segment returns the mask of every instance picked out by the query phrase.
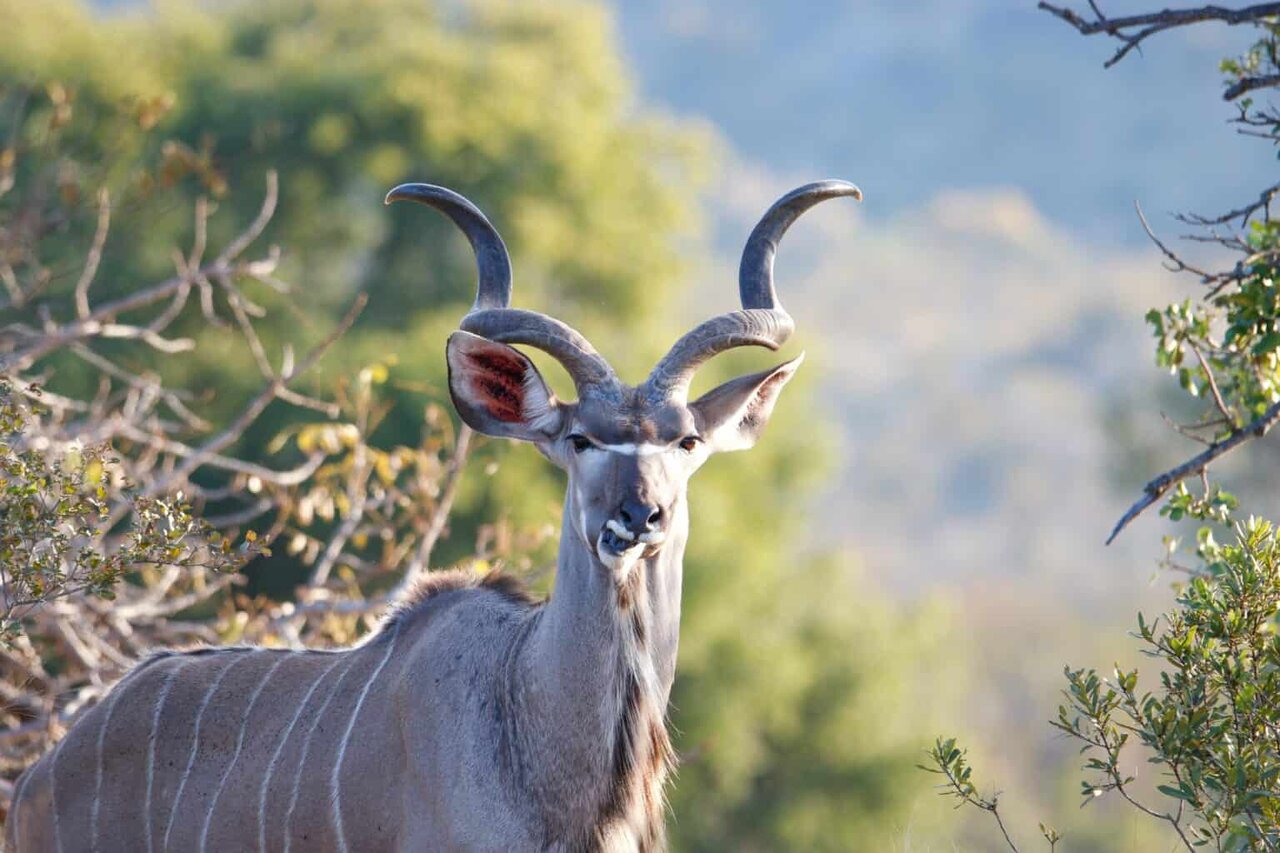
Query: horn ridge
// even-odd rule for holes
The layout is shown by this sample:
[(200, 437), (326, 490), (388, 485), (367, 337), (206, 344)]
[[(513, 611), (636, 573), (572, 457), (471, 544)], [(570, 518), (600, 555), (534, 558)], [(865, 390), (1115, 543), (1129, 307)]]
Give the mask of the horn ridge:
[(474, 250), (478, 271), (477, 295), (472, 307), (459, 324), (462, 330), (502, 343), (519, 343), (539, 348), (556, 358), (565, 368), (575, 383), (580, 396), (600, 396), (608, 394), (619, 385), (614, 371), (583, 335), (561, 321), (538, 312), (511, 308), (512, 272), (509, 254), (498, 232), (479, 208), (460, 194), (445, 187), (422, 183), (406, 183), (391, 189), (385, 201), (409, 200), (428, 205), (446, 214), (464, 232)]
[(573, 380), (580, 396), (601, 396), (617, 384), (613, 369), (584, 336), (564, 322), (537, 312), (511, 308), (472, 310), (460, 322), (461, 329), (501, 343), (519, 343), (539, 348), (556, 358), (565, 368)]
[(739, 293), (742, 310), (730, 312), (709, 319), (681, 337), (652, 371), (645, 385), (652, 396), (683, 399), (696, 369), (714, 356), (730, 348), (751, 345), (777, 350), (794, 332), (794, 322), (778, 300), (773, 281), (773, 264), (779, 242), (793, 222), (807, 210), (824, 200), (848, 196), (862, 200), (861, 189), (847, 181), (831, 179), (807, 184), (784, 195), (768, 209), (751, 232), (744, 248), (739, 270)]

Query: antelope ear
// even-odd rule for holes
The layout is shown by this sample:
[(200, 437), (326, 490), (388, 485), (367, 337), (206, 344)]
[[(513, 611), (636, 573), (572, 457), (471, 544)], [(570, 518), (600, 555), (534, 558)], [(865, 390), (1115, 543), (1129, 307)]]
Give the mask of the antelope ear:
[(450, 393), (456, 408), (463, 421), (478, 432), (487, 435), (535, 442), (547, 440), (560, 429), (562, 418), (562, 409), (536, 368), (524, 354), (510, 346), (463, 331), (456, 331), (448, 338), (447, 349)]
[(762, 372), (733, 379), (708, 392), (690, 405), (701, 433), (711, 449), (717, 451), (745, 450), (753, 446), (763, 431), (782, 389), (792, 377), (804, 359), (803, 353), (794, 359)]

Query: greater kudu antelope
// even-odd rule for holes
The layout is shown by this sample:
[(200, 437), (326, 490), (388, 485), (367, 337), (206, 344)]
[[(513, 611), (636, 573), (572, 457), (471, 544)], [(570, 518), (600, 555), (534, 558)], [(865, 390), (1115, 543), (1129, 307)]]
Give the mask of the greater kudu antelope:
[[(748, 239), (739, 270), (742, 309), (713, 318), (684, 335), (639, 387), (626, 386), (583, 336), (555, 318), (509, 307), (512, 271), (500, 236), (474, 204), (446, 189), (418, 183), (396, 187), (387, 199), (424, 202), (446, 213), (470, 239), (479, 267), (479, 295), (446, 346), (452, 398), (463, 421), (484, 434), (528, 441), (569, 473), (554, 595), (536, 604), (502, 577), (449, 572), (430, 573), (360, 646), (334, 651), (222, 648), (159, 652), (137, 666), (17, 783), (7, 830), (9, 846), (19, 851), (294, 850), (362, 851), (651, 849), (663, 846), (664, 781), (673, 762), (664, 717), (675, 672), (687, 514), (686, 481), (712, 452), (752, 447), (801, 358), (726, 383), (690, 403), (686, 396), (694, 370), (716, 353), (745, 344), (777, 349), (794, 329), (773, 290), (772, 269), (777, 242), (800, 213), (824, 199), (861, 194), (845, 181), (823, 181), (790, 192), (769, 209)], [(515, 343), (541, 348), (564, 365), (577, 387), (577, 402), (559, 401)]]

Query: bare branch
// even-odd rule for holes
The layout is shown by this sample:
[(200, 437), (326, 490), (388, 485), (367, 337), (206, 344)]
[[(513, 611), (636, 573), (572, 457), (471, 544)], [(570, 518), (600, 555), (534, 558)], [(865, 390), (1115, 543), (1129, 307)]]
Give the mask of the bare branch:
[(98, 217), (95, 235), (88, 253), (82, 273), (74, 288), (77, 316), (83, 320), (89, 316), (88, 290), (95, 276), (100, 263), (110, 223), (110, 205), (108, 192), (104, 187), (98, 194)]
[(214, 266), (224, 268), (241, 255), (262, 233), (273, 216), (278, 199), (278, 177), (274, 169), (266, 173), (266, 194), (262, 205), (256, 218), (244, 232), (230, 243), (219, 255)]
[[(1241, 220), (1241, 225), (1246, 224), (1249, 218), (1255, 213), (1260, 210), (1266, 211), (1280, 189), (1280, 183), (1269, 187), (1261, 192), (1257, 201), (1217, 217), (1207, 218), (1194, 215), (1180, 215), (1178, 219), (1190, 225), (1203, 226), (1226, 225), (1237, 219)], [(1272, 138), (1268, 133), (1267, 138)]]
[(473, 431), (464, 424), (459, 430), (451, 460), (445, 478), (445, 484), (427, 530), (423, 535), (407, 568), (401, 584), (402, 588), (407, 588), (424, 572), (428, 570), (432, 553), (448, 521), (468, 455)]
[[(254, 267), (247, 265), (241, 270), (235, 266), (237, 259), (262, 232), (274, 211), (277, 199), (277, 183), (275, 172), (267, 175), (267, 192), (259, 212), (253, 223), (232, 242), (213, 263), (120, 298), (100, 306), (87, 315), (61, 326), (53, 325), (29, 347), (21, 348), (0, 358), (0, 373), (13, 373), (28, 369), (38, 360), (68, 345), (86, 338), (106, 334), (108, 329), (120, 335), (141, 338), (151, 345), (162, 349), (168, 343), (152, 330), (141, 332), (135, 327), (111, 323), (121, 314), (154, 304), (203, 279), (220, 276), (231, 276), (239, 272), (254, 275)], [(212, 303), (206, 305), (206, 317), (212, 314)], [(269, 257), (267, 266), (274, 268)]]
[(1143, 497), (1131, 506), (1119, 520), (1106, 541), (1109, 545), (1127, 525), (1157, 501), (1172, 487), (1186, 478), (1200, 474), (1212, 462), (1250, 439), (1264, 436), (1280, 419), (1280, 403), (1275, 403), (1248, 425), (1242, 428), (1234, 430), (1225, 438), (1212, 444), (1200, 454), (1153, 479), (1144, 486)]
[(300, 484), (313, 475), (324, 459), (323, 454), (316, 453), (309, 456), (306, 462), (294, 469), (279, 471), (231, 457), (222, 456), (204, 449), (196, 449), (177, 441), (152, 434), (126, 422), (118, 422), (114, 434), (149, 446), (185, 459), (199, 456), (203, 465), (257, 478), (264, 483), (282, 486), (290, 486)]
[(1156, 236), (1150, 225), (1140, 204), (1135, 201), (1135, 208), (1141, 224), (1149, 239), (1156, 245), (1170, 262), (1164, 266), (1172, 272), (1189, 272), (1199, 276), (1204, 284), (1214, 283), (1220, 278), (1222, 274), (1213, 273), (1187, 263)]
[(344, 316), (330, 333), (319, 343), (288, 373), (283, 374), (269, 382), (262, 389), (227, 427), (194, 450), (179, 467), (168, 476), (160, 479), (145, 491), (150, 495), (161, 494), (170, 490), (174, 483), (185, 480), (198, 468), (210, 461), (223, 449), (239, 438), (245, 430), (277, 396), (279, 389), (309, 370), (353, 324), (367, 303), (367, 294), (360, 293)]
[(1105, 67), (1113, 66), (1150, 36), (1171, 29), (1209, 21), (1216, 21), (1230, 25), (1257, 23), (1268, 17), (1280, 15), (1280, 3), (1262, 3), (1240, 9), (1232, 9), (1213, 5), (1179, 10), (1165, 9), (1160, 11), (1114, 18), (1106, 18), (1096, 4), (1090, 3), (1093, 14), (1092, 20), (1088, 20), (1069, 8), (1055, 6), (1042, 0), (1037, 6), (1068, 23), (1085, 36), (1103, 33), (1121, 41), (1122, 45), (1111, 58), (1104, 63)]
[(1201, 351), (1199, 347), (1189, 340), (1187, 344), (1196, 357), (1205, 375), (1216, 407), (1224, 419), (1229, 423), (1235, 423), (1235, 415), (1225, 402), (1217, 383), (1215, 376), (1206, 358)]
[(368, 450), (362, 441), (353, 449), (351, 470), (348, 477), (347, 492), (348, 507), (338, 528), (334, 533), (312, 572), (310, 583), (314, 588), (324, 586), (334, 566), (342, 556), (346, 545), (363, 519), (368, 492), (367, 481), (370, 472), (368, 465)]

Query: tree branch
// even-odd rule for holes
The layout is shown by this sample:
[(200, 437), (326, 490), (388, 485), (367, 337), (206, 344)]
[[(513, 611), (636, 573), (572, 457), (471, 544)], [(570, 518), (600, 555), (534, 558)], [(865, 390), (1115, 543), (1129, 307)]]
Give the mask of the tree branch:
[[(95, 335), (107, 335), (107, 329), (119, 336), (141, 337), (154, 346), (168, 344), (152, 332), (134, 331), (134, 327), (111, 323), (120, 314), (148, 306), (190, 287), (196, 280), (219, 276), (229, 276), (241, 271), (236, 268), (236, 259), (261, 233), (275, 208), (278, 188), (274, 172), (268, 174), (266, 194), (256, 219), (215, 261), (195, 271), (189, 271), (155, 285), (99, 306), (89, 314), (69, 323), (46, 330), (33, 345), (0, 357), (0, 373), (12, 373), (27, 369), (38, 360), (70, 344)], [(255, 275), (255, 265), (247, 264), (242, 271)]]
[[(1270, 16), (1280, 15), (1280, 3), (1262, 3), (1240, 9), (1231, 9), (1213, 5), (1179, 10), (1165, 9), (1161, 11), (1107, 19), (1095, 3), (1090, 2), (1094, 17), (1088, 21), (1070, 8), (1055, 6), (1042, 0), (1037, 6), (1068, 23), (1086, 36), (1104, 33), (1124, 43), (1105, 64), (1105, 68), (1113, 66), (1150, 36), (1166, 30), (1208, 21), (1216, 21), (1231, 25), (1254, 23)], [(1229, 101), (1247, 89), (1227, 97)], [(1128, 34), (1124, 30), (1138, 30)]]
[(1212, 444), (1200, 454), (1153, 479), (1145, 485), (1143, 497), (1131, 506), (1116, 524), (1106, 541), (1109, 546), (1127, 525), (1158, 500), (1173, 486), (1185, 479), (1203, 472), (1211, 462), (1250, 439), (1264, 436), (1280, 419), (1280, 403), (1275, 403), (1248, 425), (1242, 428), (1234, 430), (1225, 438)]
[(427, 530), (419, 542), (414, 555), (407, 568), (400, 587), (407, 589), (423, 572), (428, 571), (432, 553), (447, 523), (456, 496), (467, 457), (473, 430), (464, 424), (459, 430), (451, 460), (447, 471), (445, 484)]
[(1223, 100), (1231, 101), (1251, 91), (1262, 88), (1269, 88), (1280, 85), (1280, 74), (1274, 74), (1255, 77), (1245, 77), (1228, 87), (1223, 94)]

